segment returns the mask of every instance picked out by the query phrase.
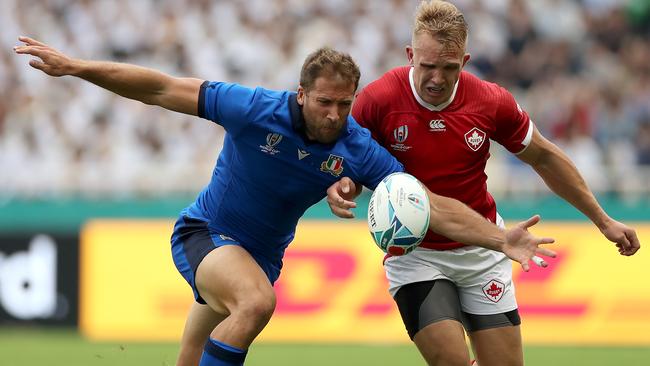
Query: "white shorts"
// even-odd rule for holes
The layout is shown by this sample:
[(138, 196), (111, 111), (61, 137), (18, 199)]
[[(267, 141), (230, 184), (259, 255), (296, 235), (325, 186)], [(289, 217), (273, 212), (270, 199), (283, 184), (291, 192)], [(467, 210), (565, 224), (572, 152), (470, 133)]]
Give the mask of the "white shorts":
[[(512, 262), (505, 254), (480, 247), (472, 246), (467, 246), (457, 249), (440, 251), (422, 248), (418, 248), (407, 255), (390, 257), (386, 260), (384, 265), (389, 285), (389, 291), (393, 298), (401, 286), (411, 283), (441, 279), (446, 279), (456, 284), (459, 294), (462, 311), (472, 314), (481, 315), (490, 315), (508, 312), (517, 309), (514, 285), (512, 281)], [(504, 227), (503, 219), (497, 215), (497, 226)]]

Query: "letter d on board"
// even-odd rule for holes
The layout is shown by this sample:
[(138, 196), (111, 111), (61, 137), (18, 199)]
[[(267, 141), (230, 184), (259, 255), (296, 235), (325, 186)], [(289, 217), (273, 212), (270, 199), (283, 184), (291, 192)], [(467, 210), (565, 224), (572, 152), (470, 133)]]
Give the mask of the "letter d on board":
[(14, 253), (6, 256), (0, 253), (0, 305), (12, 316), (19, 319), (50, 318), (55, 313), (57, 302), (56, 283), (57, 279), (56, 246), (51, 237), (43, 235), (38, 235), (31, 240), (28, 250)]

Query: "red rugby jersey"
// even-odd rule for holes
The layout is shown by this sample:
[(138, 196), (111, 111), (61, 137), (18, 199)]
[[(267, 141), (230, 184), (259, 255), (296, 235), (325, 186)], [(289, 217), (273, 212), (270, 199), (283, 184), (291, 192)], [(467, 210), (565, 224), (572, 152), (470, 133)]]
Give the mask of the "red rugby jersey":
[[(467, 72), (462, 72), (450, 101), (436, 107), (425, 102), (416, 94), (412, 81), (412, 67), (406, 66), (393, 69), (364, 88), (358, 95), (352, 109), (352, 115), (360, 124), (370, 130), (373, 137), (403, 163), (407, 172), (415, 176), (436, 194), (454, 198), (463, 202), (494, 223), (496, 219), (496, 203), (487, 190), (486, 162), (489, 157), (490, 140), (494, 140), (513, 153), (520, 153), (528, 144), (532, 136), (533, 125), (526, 112), (522, 110), (508, 91), (498, 85), (484, 81)], [(463, 245), (429, 231), (421, 246), (427, 248), (441, 250), (457, 248)]]

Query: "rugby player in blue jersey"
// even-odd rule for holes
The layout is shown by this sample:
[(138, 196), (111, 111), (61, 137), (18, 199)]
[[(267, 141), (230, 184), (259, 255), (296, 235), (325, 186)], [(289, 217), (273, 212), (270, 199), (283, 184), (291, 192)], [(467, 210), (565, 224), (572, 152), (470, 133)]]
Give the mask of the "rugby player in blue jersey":
[[(259, 87), (253, 89), (230, 83), (205, 81), (192, 78), (176, 78), (154, 70), (127, 64), (82, 60), (71, 58), (40, 42), (26, 37), (19, 37), (23, 45), (15, 47), (15, 52), (35, 56), (29, 65), (52, 76), (73, 75), (131, 99), (211, 120), (223, 126), (227, 132), (211, 181), (192, 204), (181, 212), (172, 234), (172, 255), (177, 268), (192, 288), (196, 301), (188, 314), (177, 365), (243, 365), (248, 348), (270, 319), (276, 303), (273, 285), (280, 273), (284, 251), (292, 240), (298, 220), (310, 206), (324, 198), (329, 187), (340, 190), (347, 197), (355, 196), (361, 190), (353, 181), (372, 189), (388, 174), (403, 170), (402, 165), (370, 137), (370, 133), (358, 125), (349, 114), (360, 76), (359, 69), (350, 56), (328, 48), (322, 48), (309, 55), (302, 68), (298, 92), (269, 90)], [(500, 229), (458, 201), (428, 193), (431, 204), (430, 229), (458, 241), (502, 251), (526, 268), (535, 253), (554, 256), (554, 252), (538, 246), (553, 240), (536, 238), (526, 230), (540, 219), (535, 217), (508, 231)]]

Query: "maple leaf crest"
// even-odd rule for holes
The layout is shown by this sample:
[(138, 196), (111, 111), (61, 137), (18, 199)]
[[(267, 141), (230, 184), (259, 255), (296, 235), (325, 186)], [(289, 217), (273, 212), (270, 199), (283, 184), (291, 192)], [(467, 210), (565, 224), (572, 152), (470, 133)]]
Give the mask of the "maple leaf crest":
[(495, 298), (499, 296), (503, 289), (496, 285), (496, 283), (492, 283), (489, 289), (486, 290), (487, 294)]
[(476, 131), (474, 131), (472, 135), (468, 138), (469, 143), (475, 146), (479, 145), (483, 141), (483, 137)]

